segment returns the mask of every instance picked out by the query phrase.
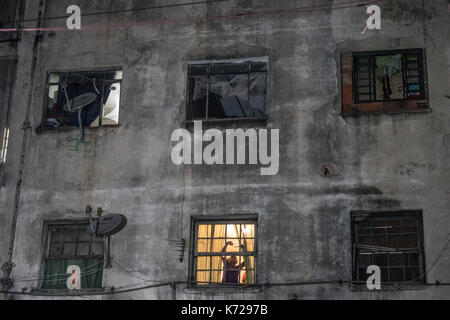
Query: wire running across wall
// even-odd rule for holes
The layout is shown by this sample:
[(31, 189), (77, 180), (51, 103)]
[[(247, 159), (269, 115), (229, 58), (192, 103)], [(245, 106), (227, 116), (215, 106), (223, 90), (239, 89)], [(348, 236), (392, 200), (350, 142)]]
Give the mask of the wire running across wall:
[[(125, 9), (106, 11), (92, 12), (86, 13), (82, 13), (82, 17), (91, 16), (110, 15), (122, 13), (129, 13), (162, 9), (181, 7), (188, 6), (202, 5), (203, 4), (207, 5), (215, 3), (224, 2), (229, 2), (234, 0), (207, 0), (205, 1), (201, 1), (187, 2), (174, 4), (162, 5), (147, 7), (129, 9)], [(14, 23), (35, 22), (40, 20), (32, 17), (31, 19), (25, 19), (14, 21), (9, 21), (3, 23), (7, 24)], [(68, 15), (63, 15), (59, 16), (43, 17), (41, 21), (50, 20), (54, 20), (67, 19)]]
[[(50, 283), (62, 281), (67, 279), (68, 275), (67, 273), (63, 274), (53, 274), (48, 276), (35, 278), (23, 277), (16, 277), (14, 278), (14, 282), (20, 283), (29, 282), (41, 281), (50, 282)], [(89, 266), (80, 270), (81, 271), (81, 275), (80, 277), (82, 278), (95, 274), (100, 271), (103, 271), (103, 268), (98, 268), (98, 263)]]
[[(64, 297), (89, 296), (98, 296), (134, 292), (154, 288), (169, 286), (173, 288), (180, 284), (193, 285), (198, 285), (198, 282), (182, 281), (168, 281), (164, 282), (146, 279), (135, 275), (117, 262), (113, 262), (121, 269), (134, 278), (147, 282), (152, 282), (155, 284), (135, 287), (136, 284), (121, 286), (117, 291), (114, 287), (110, 292), (94, 293), (80, 293), (74, 292), (70, 295), (64, 294), (55, 294), (36, 292), (26, 292), (0, 291), (0, 293), (15, 295), (42, 296)], [(354, 286), (358, 289), (363, 289), (366, 284), (366, 281), (338, 280), (313, 280), (311, 281), (298, 281), (275, 283), (266, 282), (268, 283), (245, 285), (234, 285), (217, 283), (217, 288), (222, 285), (240, 288), (245, 288), (252, 287), (257, 288), (266, 287), (289, 286), (322, 285), (345, 285)], [(395, 291), (399, 290), (407, 284), (419, 279), (431, 272), (443, 256), (450, 244), (450, 233), (448, 233), (441, 249), (436, 258), (431, 265), (427, 272), (414, 279), (397, 284), (388, 290), (384, 289), (384, 291)], [(67, 274), (57, 274), (47, 277), (34, 278), (20, 277), (15, 277), (14, 282), (20, 283), (46, 280), (49, 282), (55, 282), (67, 279)], [(82, 272), (89, 271), (80, 277), (86, 277), (103, 269), (89, 270), (98, 264), (93, 264), (83, 269)], [(434, 283), (423, 283), (418, 285), (433, 286), (449, 286), (450, 283), (437, 281)], [(48, 280), (48, 278), (55, 277), (63, 277), (63, 279), (54, 279)]]
[[(245, 17), (249, 18), (292, 13), (314, 12), (319, 11), (325, 11), (356, 8), (368, 5), (380, 3), (388, 0), (353, 0), (332, 4), (312, 6), (260, 11), (252, 11), (238, 12), (225, 15), (220, 15), (200, 17), (191, 17), (175, 19), (164, 19), (141, 22), (137, 22), (121, 23), (105, 25), (89, 25), (83, 26), (78, 30), (70, 30), (66, 27), (49, 27), (27, 28), (10, 28), (0, 29), (0, 32), (37, 31), (68, 31), (99, 30), (109, 30), (113, 29), (137, 27), (157, 25), (174, 24), (185, 24), (196, 23), (198, 24), (205, 23), (212, 20), (227, 20)], [(98, 15), (103, 14), (99, 11)], [(131, 9), (135, 11), (139, 9)]]
[(426, 276), (433, 270), (448, 248), (450, 244), (450, 231), (447, 235), (442, 248), (441, 249), (436, 258), (428, 269), (427, 271), (415, 278), (408, 281), (406, 281), (400, 284), (397, 289), (401, 289), (405, 285), (418, 280), (421, 279)]
[[(178, 285), (194, 285), (198, 284), (197, 282), (181, 281), (174, 281), (170, 282), (164, 282), (143, 286), (131, 288), (122, 287), (117, 290), (114, 287), (107, 291), (99, 293), (95, 292), (90, 293), (84, 292), (79, 293), (75, 291), (69, 294), (63, 294), (43, 292), (24, 292), (4, 291), (0, 291), (3, 294), (45, 297), (63, 297), (70, 298), (77, 297), (100, 296), (114, 295), (146, 290), (148, 289), (164, 287), (171, 287), (174, 291)], [(240, 288), (261, 288), (265, 287), (268, 288), (272, 287), (293, 286), (330, 285), (336, 285), (341, 286), (345, 285), (354, 286), (360, 286), (365, 284), (365, 282), (360, 282), (344, 280), (319, 280), (315, 281), (301, 281), (295, 282), (273, 283), (268, 283), (253, 285), (243, 285), (217, 284), (218, 289), (221, 286)], [(435, 283), (427, 283), (426, 286), (449, 286), (450, 283), (442, 283), (439, 282)], [(398, 289), (392, 289), (391, 292)], [(127, 289), (120, 289), (125, 288)]]

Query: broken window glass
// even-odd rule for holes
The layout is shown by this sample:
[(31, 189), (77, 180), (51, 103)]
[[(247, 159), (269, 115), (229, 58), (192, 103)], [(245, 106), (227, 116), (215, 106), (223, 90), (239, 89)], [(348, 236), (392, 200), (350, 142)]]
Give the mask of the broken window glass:
[(109, 70), (107, 71), (90, 71), (62, 73), (51, 73), (48, 77), (48, 91), (46, 109), (46, 116), (45, 127), (50, 128), (56, 128), (64, 126), (80, 126), (80, 122), (85, 127), (96, 127), (104, 125), (119, 125), (119, 119), (120, 95), (121, 90), (122, 70)]
[(408, 281), (415, 282), (423, 282), (425, 276), (424, 269), (422, 235), (419, 231), (421, 228), (421, 212), (386, 212), (368, 213), (362, 212), (352, 214), (352, 225), (354, 256), (354, 280), (365, 282), (370, 275), (366, 272), (368, 266), (373, 265), (379, 266), (381, 270), (381, 282), (399, 283)]
[(189, 87), (188, 120), (203, 119), (201, 120), (216, 119), (239, 118), (263, 118), (267, 116), (266, 105), (267, 63), (263, 62), (249, 62), (198, 64), (193, 64), (189, 66)]

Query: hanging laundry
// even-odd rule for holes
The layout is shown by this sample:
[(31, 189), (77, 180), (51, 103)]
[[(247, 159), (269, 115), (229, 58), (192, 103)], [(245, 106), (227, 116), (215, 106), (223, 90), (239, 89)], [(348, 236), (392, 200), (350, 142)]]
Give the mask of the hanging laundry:
[(389, 75), (387, 71), (387, 68), (385, 68), (384, 73), (384, 77), (382, 78), (383, 88), (383, 96), (384, 100), (390, 100), (390, 95), (391, 97), (392, 92), (390, 84), (390, 80)]

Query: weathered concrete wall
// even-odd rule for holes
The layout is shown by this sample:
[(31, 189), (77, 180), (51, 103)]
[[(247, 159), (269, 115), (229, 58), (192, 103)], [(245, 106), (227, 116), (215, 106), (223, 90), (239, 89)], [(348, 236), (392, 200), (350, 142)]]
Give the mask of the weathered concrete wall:
[[(83, 217), (85, 205), (100, 206), (107, 212), (121, 212), (128, 216), (128, 226), (112, 240), (112, 258), (139, 277), (157, 281), (188, 280), (188, 252), (183, 263), (178, 263), (176, 249), (169, 240), (180, 238), (180, 219), (182, 211), (182, 237), (190, 239), (190, 215), (217, 215), (256, 212), (259, 216), (258, 279), (260, 283), (317, 280), (351, 279), (350, 210), (423, 209), (426, 259), (428, 268), (440, 251), (448, 231), (450, 201), (449, 146), (444, 144), (444, 135), (450, 134), (449, 119), (450, 72), (449, 17), (446, 0), (427, 0), (423, 8), (421, 0), (399, 0), (382, 3), (382, 30), (360, 34), (367, 16), (364, 7), (209, 20), (196, 23), (169, 23), (109, 30), (43, 32), (37, 47), (36, 69), (33, 74), (33, 33), (24, 33), (19, 48), (19, 65), (10, 122), (11, 134), (8, 170), (23, 173), (14, 248), (15, 276), (38, 276), (41, 265), (43, 219)], [(280, 170), (277, 176), (261, 176), (257, 166), (174, 166), (170, 159), (172, 131), (184, 126), (187, 60), (240, 58), (269, 56), (269, 119), (265, 127), (280, 129)], [(339, 53), (343, 51), (376, 50), (426, 47), (431, 113), (370, 115), (353, 118), (341, 117)], [(37, 135), (34, 130), (22, 130), (23, 121), (29, 121), (35, 129), (41, 122), (46, 73), (50, 70), (87, 69), (122, 65), (124, 72), (119, 126), (88, 130), (86, 138), (92, 142), (89, 153), (69, 151), (67, 139), (78, 136), (78, 130)], [(343, 299), (450, 298), (449, 287), (425, 287), (415, 290), (370, 292), (349, 290), (346, 286), (318, 285), (314, 286), (229, 290), (178, 289), (177, 299), (265, 299), (316, 298)], [(260, 11), (337, 3), (333, 1), (256, 1), (238, 1), (105, 16), (84, 17), (82, 24), (110, 24), (190, 17), (220, 16), (243, 11)], [(1, 191), (0, 219), (3, 235), (11, 221), (17, 182), (11, 179)], [(143, 7), (140, 1), (84, 1), (77, 1), (84, 12), (103, 11)], [(104, 274), (104, 287), (146, 283), (115, 266)], [(428, 275), (428, 282), (450, 282), (450, 261), (447, 253)], [(104, 298), (126, 298), (171, 299), (170, 288), (160, 288)], [(60, 16), (72, 2), (68, 0), (43, 0), (44, 16)], [(318, 167), (324, 163), (334, 163), (339, 175), (331, 178), (320, 177)], [(38, 1), (28, 1), (25, 17), (35, 17), (39, 9)], [(0, 247), (2, 261), (9, 243), (2, 234)], [(43, 22), (43, 26), (65, 26), (65, 20)], [(20, 169), (21, 147), (25, 136), (26, 142), (24, 164)], [(36, 284), (16, 283), (16, 290)]]
[[(10, 100), (15, 77), (16, 53), (17, 42), (10, 40), (18, 37), (15, 33), (10, 33), (0, 32), (0, 74), (2, 75), (0, 79), (0, 135), (3, 140), (4, 129), (9, 128)], [(7, 179), (11, 178), (12, 183), (14, 183), (14, 178), (17, 174), (17, 169), (12, 165), (4, 165), (0, 159), (0, 201), (1, 205), (0, 232), (0, 254), (1, 260), (0, 264), (8, 260), (8, 248), (10, 241), (10, 237), (12, 212), (11, 208), (7, 208), (7, 203), (13, 203), (10, 201), (14, 196), (14, 189), (8, 189), (3, 186)], [(7, 22), (14, 20), (16, 12), (16, 3), (12, 1), (5, 2), (0, 3), (0, 28), (8, 28), (13, 26)], [(3, 143), (0, 142), (0, 149)]]

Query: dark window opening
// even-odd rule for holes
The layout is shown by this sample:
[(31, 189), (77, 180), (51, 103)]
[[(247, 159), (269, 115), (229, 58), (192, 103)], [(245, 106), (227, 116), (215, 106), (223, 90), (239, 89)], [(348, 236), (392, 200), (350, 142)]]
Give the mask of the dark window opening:
[(84, 127), (95, 127), (113, 125), (119, 125), (119, 112), (121, 88), (122, 74), (122, 70), (109, 70), (107, 71), (60, 72), (50, 73), (47, 80), (47, 91), (44, 126), (47, 128), (56, 128), (64, 126), (79, 126), (78, 108), (81, 108), (81, 121)]
[(381, 281), (385, 283), (417, 282), (421, 283), (425, 282), (425, 268), (423, 246), (423, 238), (422, 213), (417, 211), (410, 212), (352, 212), (353, 271), (353, 277), (355, 281), (366, 281), (370, 274), (367, 274), (367, 267), (371, 265), (376, 265), (380, 267), (381, 271)]
[(78, 222), (68, 222), (65, 224), (49, 224), (47, 228), (45, 258), (43, 270), (42, 289), (68, 289), (67, 282), (71, 274), (67, 272), (69, 266), (78, 266), (80, 271), (80, 285), (81, 289), (102, 288), (104, 249), (103, 239), (94, 237), (88, 234), (87, 229), (89, 222), (84, 223)]
[(193, 262), (192, 279), (198, 286), (227, 284), (228, 285), (248, 285), (255, 284), (256, 247), (256, 225), (254, 221), (250, 220), (211, 221), (197, 221), (195, 224), (195, 239), (193, 247)]
[(245, 62), (241, 62), (194, 64), (190, 64), (188, 68), (188, 90), (189, 92), (187, 114), (187, 120), (199, 120), (237, 118), (265, 118), (267, 114), (266, 105), (267, 62), (255, 61), (249, 61)]

